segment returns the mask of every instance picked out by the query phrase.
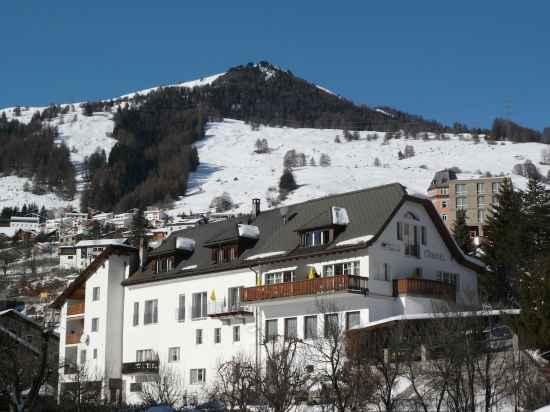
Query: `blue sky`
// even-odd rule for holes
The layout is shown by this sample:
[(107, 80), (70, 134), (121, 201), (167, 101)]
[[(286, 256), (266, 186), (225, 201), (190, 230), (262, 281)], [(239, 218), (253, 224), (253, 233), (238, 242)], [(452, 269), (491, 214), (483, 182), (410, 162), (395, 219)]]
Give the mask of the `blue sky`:
[(15, 105), (41, 105), (112, 97), (135, 90), (220, 72), (238, 64), (267, 60), (359, 103), (391, 106), (450, 124), (456, 120), (472, 126), (489, 127), (494, 116), (503, 116), (510, 101), (513, 120), (539, 130), (550, 125), (550, 3), (540, 1), (387, 1), (235, 1), (231, 2), (149, 1), (92, 1), (88, 2), (27, 0), (5, 2), (0, 10), (0, 107)]

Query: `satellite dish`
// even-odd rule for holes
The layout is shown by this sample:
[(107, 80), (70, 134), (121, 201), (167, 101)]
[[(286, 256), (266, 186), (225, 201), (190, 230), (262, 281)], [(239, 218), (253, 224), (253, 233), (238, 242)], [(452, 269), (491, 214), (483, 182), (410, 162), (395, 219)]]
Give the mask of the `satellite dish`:
[(89, 335), (87, 334), (83, 334), (80, 339), (80, 342), (87, 345), (89, 344)]

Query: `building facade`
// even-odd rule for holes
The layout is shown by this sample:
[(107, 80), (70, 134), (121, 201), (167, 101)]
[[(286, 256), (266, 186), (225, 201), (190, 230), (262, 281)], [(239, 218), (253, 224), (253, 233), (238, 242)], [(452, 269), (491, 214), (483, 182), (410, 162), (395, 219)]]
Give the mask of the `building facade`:
[(444, 170), (436, 173), (428, 190), (428, 194), (441, 217), (450, 231), (453, 227), (456, 220), (457, 212), (462, 209), (465, 212), (466, 222), (469, 228), (472, 239), (478, 239), (484, 236), (484, 229), (487, 223), (487, 219), (492, 214), (492, 209), (498, 202), (498, 194), (502, 185), (509, 177), (502, 176), (494, 177), (487, 177), (467, 179), (458, 179), (452, 170)]
[[(336, 322), (344, 329), (361, 328), (394, 316), (425, 313), (456, 308), (473, 308), (478, 304), (477, 274), (482, 268), (477, 260), (464, 255), (455, 244), (431, 201), (408, 195), (402, 186), (394, 184), (314, 200), (278, 209), (262, 212), (256, 201), (252, 215), (198, 226), (172, 233), (135, 271), (131, 270), (136, 251), (125, 246), (126, 255), (113, 246), (106, 249), (53, 304), (61, 310), (61, 324), (66, 326), (68, 335), (61, 337), (60, 356), (97, 369), (102, 377), (109, 400), (119, 396), (128, 403), (140, 403), (140, 389), (166, 368), (178, 375), (190, 399), (204, 397), (204, 390), (215, 382), (217, 365), (240, 353), (259, 364), (265, 363), (262, 343), (267, 339), (285, 336), (308, 340), (322, 336), (328, 324)], [(85, 302), (76, 315), (72, 305), (76, 302)], [(66, 374), (61, 377), (69, 382), (72, 375)], [(76, 328), (75, 338), (68, 332)]]

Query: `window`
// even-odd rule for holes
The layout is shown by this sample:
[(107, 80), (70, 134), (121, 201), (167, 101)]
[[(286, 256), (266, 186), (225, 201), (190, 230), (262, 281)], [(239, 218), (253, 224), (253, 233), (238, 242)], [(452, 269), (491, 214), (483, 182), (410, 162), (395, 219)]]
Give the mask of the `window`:
[(427, 245), (427, 230), (425, 226), (421, 226), (421, 241), (422, 245)]
[(181, 293), (178, 297), (178, 301), (177, 320), (182, 323), (185, 319), (185, 295)]
[(133, 309), (133, 326), (135, 326), (139, 325), (139, 302), (134, 302)]
[(163, 273), (168, 272), (173, 270), (174, 262), (174, 257), (172, 256), (164, 256), (157, 259), (156, 258), (155, 267), (155, 273)]
[(284, 335), (285, 339), (297, 338), (297, 318), (293, 317), (295, 318), (286, 318), (284, 321)]
[(100, 299), (100, 287), (94, 287), (92, 290), (92, 300), (95, 301), (99, 301)]
[(498, 195), (493, 195), (492, 198), (492, 205), (494, 206), (498, 206), (499, 204), (499, 202)]
[(445, 200), (441, 200), (441, 207), (443, 208), (447, 208), (448, 206), (446, 198)]
[(485, 204), (485, 199), (486, 199), (484, 195), (479, 195), (477, 198), (478, 203), (478, 207), (482, 207), (485, 206), (486, 202)]
[(238, 250), (237, 246), (225, 246), (223, 247), (213, 248), (211, 252), (211, 256), (214, 263), (218, 263), (227, 262), (234, 260), (238, 258)]
[(97, 332), (99, 328), (99, 318), (92, 318), (91, 329), (92, 332)]
[(240, 326), (233, 326), (233, 342), (239, 342), (240, 340)]
[(404, 226), (404, 235), (403, 239), (405, 243), (405, 255), (409, 256), (420, 257), (420, 252), (418, 243), (418, 226), (416, 225), (405, 223)]
[(178, 362), (180, 359), (180, 347), (170, 347), (168, 350), (168, 362)]
[(443, 282), (447, 283), (455, 287), (458, 285), (458, 275), (459, 274), (442, 271), (438, 271), (436, 277), (437, 275), (437, 280)]
[(204, 384), (206, 381), (206, 369), (191, 369), (190, 372), (190, 384), (195, 385), (200, 384)]
[(383, 280), (385, 281), (389, 281), (390, 279), (390, 266), (388, 263), (384, 263), (383, 268)]
[(485, 221), (485, 210), (483, 209), (478, 209), (477, 213), (478, 217), (478, 220), (479, 224), (483, 224)]
[(265, 284), (275, 284), (280, 283), (293, 282), (294, 280), (294, 271), (281, 271), (283, 272), (278, 272), (266, 273), (265, 276)]
[(401, 222), (397, 222), (397, 240), (403, 240), (403, 227)]
[(274, 319), (270, 320), (266, 320), (266, 339), (271, 340), (277, 338), (278, 334), (278, 321), (277, 319)]
[(87, 354), (85, 349), (82, 349), (80, 352), (80, 364), (83, 365), (86, 363), (86, 356)]
[(132, 382), (130, 384), (130, 392), (142, 392), (142, 383)]
[(145, 301), (144, 319), (144, 323), (145, 325), (150, 324), (154, 324), (158, 323), (158, 300), (156, 299), (154, 300), (149, 300)]
[(323, 277), (337, 276), (346, 275), (351, 275), (360, 276), (360, 261), (353, 261), (351, 262), (338, 263), (327, 265), (323, 265)]
[(232, 288), (228, 288), (228, 303), (229, 309), (230, 311), (234, 311), (239, 310), (240, 306), (240, 293), (241, 287), (230, 287)]
[(456, 209), (464, 209), (466, 205), (466, 198), (464, 197), (457, 197), (456, 200)]
[(215, 328), (214, 331), (214, 343), (217, 344), (221, 343), (221, 328)]
[(81, 251), (81, 259), (86, 259), (87, 257), (87, 250), (86, 248), (82, 248)]
[(351, 312), (347, 312), (346, 315), (346, 329), (352, 329), (352, 328), (360, 326), (360, 311), (355, 311)]
[(498, 193), (500, 189), (500, 183), (496, 182), (493, 182), (492, 185), (492, 192), (494, 193)]
[(339, 323), (338, 314), (325, 314), (324, 319), (324, 334), (325, 338), (331, 337), (337, 333), (339, 333)]
[(444, 187), (440, 189), (440, 191), (441, 195), (448, 195), (449, 191), (448, 187)]
[(301, 234), (300, 238), (300, 242), (302, 246), (307, 247), (311, 247), (323, 245), (329, 243), (330, 239), (330, 230), (315, 230), (313, 231), (308, 231)]
[(93, 351), (93, 359), (97, 359), (98, 357), (98, 352), (97, 348), (94, 348)]
[(207, 317), (207, 292), (201, 292), (199, 293), (194, 293), (192, 296), (192, 319), (199, 319)]
[(477, 183), (477, 191), (478, 195), (480, 193), (484, 193), (485, 191), (485, 184), (483, 183)]
[(318, 335), (317, 328), (317, 316), (305, 316), (304, 319), (304, 338), (307, 339), (316, 339)]
[(416, 267), (414, 271), (414, 275), (419, 278), (422, 278), (423, 276), (423, 269), (420, 267)]
[(448, 221), (447, 220), (447, 214), (442, 214), (441, 217), (444, 222)]
[(203, 333), (202, 329), (196, 329), (195, 337), (195, 341), (196, 345), (199, 345), (203, 343)]
[(465, 184), (456, 184), (455, 187), (455, 192), (457, 195), (460, 194), (462, 195), (466, 193), (466, 188)]

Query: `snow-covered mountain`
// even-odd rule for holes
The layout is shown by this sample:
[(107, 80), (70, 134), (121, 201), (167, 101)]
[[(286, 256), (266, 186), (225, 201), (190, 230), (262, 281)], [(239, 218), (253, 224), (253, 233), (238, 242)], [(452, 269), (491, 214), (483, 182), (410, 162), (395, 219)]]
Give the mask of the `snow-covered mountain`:
[[(297, 168), (294, 172), (299, 187), (284, 202), (291, 203), (329, 194), (348, 191), (397, 181), (406, 186), (410, 192), (424, 193), (436, 171), (448, 167), (458, 167), (463, 171), (462, 176), (475, 175), (486, 172), (510, 174), (514, 165), (530, 159), (545, 176), (549, 167), (538, 164), (544, 145), (536, 143), (515, 144), (508, 142), (489, 144), (483, 139), (478, 143), (471, 140), (469, 135), (444, 135), (449, 140), (437, 140), (435, 134), (429, 134), (429, 139), (393, 139), (384, 144), (384, 132), (370, 131), (359, 131), (359, 140), (345, 141), (342, 130), (277, 127), (252, 127), (239, 120), (227, 119), (223, 121), (209, 123), (205, 138), (196, 144), (201, 162), (198, 171), (191, 175), (187, 195), (177, 200), (173, 213), (207, 211), (213, 197), (228, 192), (236, 206), (233, 212), (249, 212), (251, 199), (257, 197), (263, 200), (263, 207), (267, 207), (267, 198), (274, 197), (278, 182), (283, 170), (283, 158), (286, 152), (292, 149), (305, 154), (307, 166)], [(49, 120), (50, 124), (58, 127), (60, 141), (64, 141), (71, 150), (71, 160), (78, 165), (99, 147), (108, 154), (116, 142), (112, 135), (114, 124), (112, 112), (94, 112), (92, 116), (84, 116), (80, 104), (74, 103), (68, 113)], [(52, 194), (36, 195), (22, 190), (28, 179), (12, 176), (0, 177), (0, 207), (33, 202), (50, 208), (64, 206), (68, 203)], [(178, 83), (164, 87), (201, 87), (210, 84), (225, 74), (221, 73), (193, 81)], [(155, 87), (115, 98), (115, 107), (130, 104), (137, 95), (143, 96), (159, 88)], [(29, 122), (33, 113), (46, 107), (22, 107), (18, 121)], [(271, 149), (269, 153), (257, 154), (254, 150), (255, 140), (266, 138)], [(416, 156), (398, 161), (397, 153), (404, 150), (405, 145), (413, 145)], [(278, 74), (275, 69), (262, 68), (266, 82)], [(329, 155), (331, 162), (330, 166), (320, 167), (319, 162), (322, 153)], [(514, 175), (514, 183), (520, 187), (525, 187), (526, 179)], [(14, 117), (14, 107), (1, 110), (9, 119)], [(392, 117), (392, 113), (377, 109), (379, 113)], [(322, 91), (333, 95), (330, 90), (317, 86)], [(79, 198), (71, 203), (78, 208)], [(338, 134), (342, 143), (334, 142)]]

